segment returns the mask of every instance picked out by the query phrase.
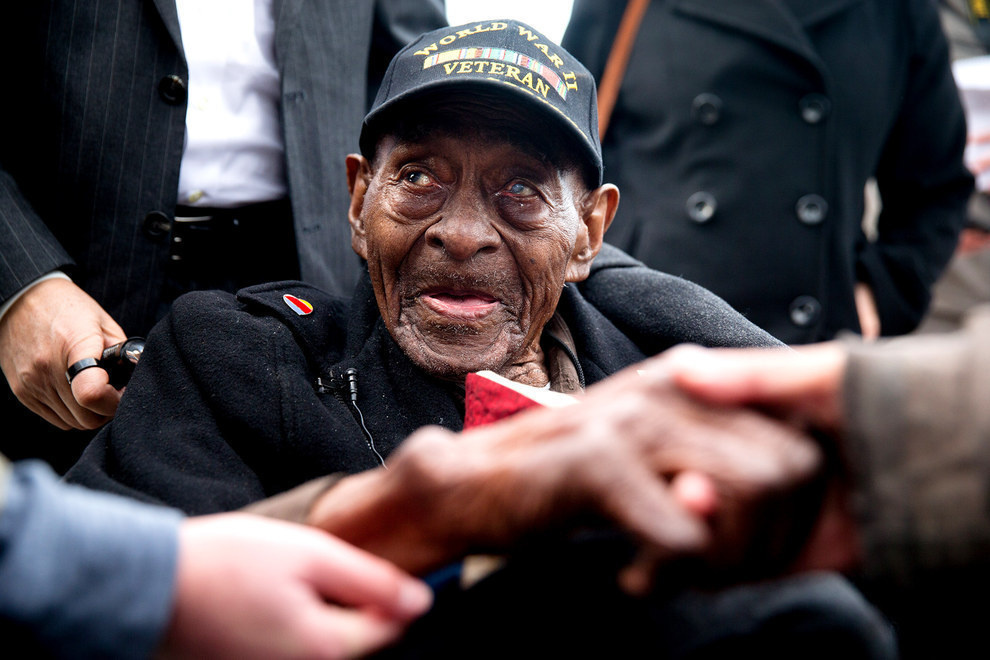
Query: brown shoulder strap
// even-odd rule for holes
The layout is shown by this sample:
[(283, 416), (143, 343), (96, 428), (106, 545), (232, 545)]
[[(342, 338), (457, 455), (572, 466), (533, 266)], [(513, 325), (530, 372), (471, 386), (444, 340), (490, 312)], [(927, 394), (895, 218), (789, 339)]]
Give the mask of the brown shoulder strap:
[(598, 88), (598, 104), (599, 138), (603, 139), (614, 107), (630, 53), (649, 0), (629, 0), (622, 18)]

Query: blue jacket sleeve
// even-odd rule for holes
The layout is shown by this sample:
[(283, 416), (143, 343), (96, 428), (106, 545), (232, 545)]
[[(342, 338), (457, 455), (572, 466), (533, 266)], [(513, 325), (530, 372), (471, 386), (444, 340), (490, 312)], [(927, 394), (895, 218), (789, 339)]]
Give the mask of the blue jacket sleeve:
[(0, 456), (0, 507), (0, 619), (29, 634), (29, 644), (41, 646), (55, 657), (88, 658), (92, 657), (145, 658), (151, 656), (168, 622), (171, 611), (177, 556), (177, 533), (181, 515), (174, 510), (142, 504), (119, 497), (61, 483), (47, 465), (35, 460), (9, 464)]

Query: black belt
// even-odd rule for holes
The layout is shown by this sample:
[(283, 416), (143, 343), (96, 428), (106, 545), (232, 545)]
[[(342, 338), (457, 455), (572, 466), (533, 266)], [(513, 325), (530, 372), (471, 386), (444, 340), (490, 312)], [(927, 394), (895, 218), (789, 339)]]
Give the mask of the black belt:
[(191, 258), (199, 257), (203, 248), (243, 247), (243, 243), (253, 243), (262, 249), (266, 244), (277, 245), (276, 237), (292, 235), (292, 218), (290, 201), (286, 199), (263, 202), (230, 208), (177, 206), (170, 234), (170, 258), (173, 263), (186, 261)]
[(281, 199), (228, 208), (176, 206), (175, 215), (175, 221), (180, 224), (195, 225), (216, 230), (236, 230), (245, 223), (256, 223), (283, 219), (291, 213), (291, 205), (287, 199)]

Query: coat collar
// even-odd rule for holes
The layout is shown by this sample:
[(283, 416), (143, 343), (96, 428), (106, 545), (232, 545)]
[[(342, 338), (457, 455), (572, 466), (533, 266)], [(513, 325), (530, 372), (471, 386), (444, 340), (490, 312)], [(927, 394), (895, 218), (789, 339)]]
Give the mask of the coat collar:
[(718, 24), (756, 36), (799, 55), (820, 67), (820, 61), (806, 33), (807, 29), (857, 5), (862, 4), (866, 0), (739, 0), (732, 2), (721, 0), (675, 0), (673, 6), (675, 11), (696, 19)]

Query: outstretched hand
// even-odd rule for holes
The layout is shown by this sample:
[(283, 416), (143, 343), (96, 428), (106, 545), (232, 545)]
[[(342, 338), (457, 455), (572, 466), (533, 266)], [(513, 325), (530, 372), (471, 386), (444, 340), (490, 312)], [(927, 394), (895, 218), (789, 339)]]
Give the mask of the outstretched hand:
[(802, 498), (788, 497), (814, 481), (822, 459), (817, 445), (787, 425), (748, 410), (724, 410), (694, 401), (673, 387), (658, 358), (629, 369), (589, 389), (580, 404), (560, 409), (532, 409), (495, 424), (456, 434), (437, 428), (425, 428), (412, 435), (389, 459), (389, 470), (374, 470), (345, 479), (324, 495), (311, 512), (310, 522), (419, 574), (474, 552), (510, 552), (520, 542), (550, 533), (567, 534), (592, 520), (625, 530), (641, 543), (642, 553), (622, 579), (632, 591), (644, 588), (656, 568), (678, 557), (704, 557), (710, 565), (735, 570), (747, 555), (766, 557), (759, 570), (792, 560), (794, 549), (783, 544), (788, 534), (763, 534), (765, 530), (786, 528)]
[(687, 393), (707, 403), (731, 407), (748, 406), (761, 410), (793, 425), (796, 429), (817, 431), (821, 442), (828, 443), (838, 460), (835, 473), (829, 475), (828, 489), (817, 524), (793, 568), (797, 570), (812, 569), (851, 570), (862, 560), (857, 524), (848, 501), (850, 467), (843, 447), (846, 422), (843, 410), (842, 385), (848, 361), (848, 351), (838, 342), (825, 342), (789, 350), (773, 349), (706, 349), (695, 346), (681, 346), (668, 351), (662, 359), (662, 365), (676, 384)]
[(842, 406), (842, 383), (848, 358), (846, 350), (837, 341), (786, 349), (707, 349), (696, 346), (678, 346), (663, 354), (662, 364), (676, 385), (696, 398), (712, 404), (738, 406), (756, 406), (786, 420), (832, 433), (842, 432), (845, 424)]
[(107, 371), (97, 368), (85, 369), (76, 376), (70, 386), (65, 375), (68, 366), (84, 358), (99, 358), (104, 348), (127, 339), (123, 330), (89, 295), (72, 282), (64, 279), (50, 279), (35, 285), (13, 304), (0, 322), (0, 366), (12, 391), (21, 403), (50, 423), (61, 429), (93, 429), (99, 427), (115, 414), (121, 393), (110, 385)]

